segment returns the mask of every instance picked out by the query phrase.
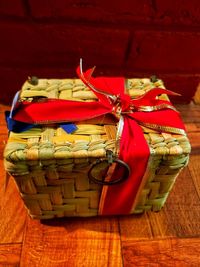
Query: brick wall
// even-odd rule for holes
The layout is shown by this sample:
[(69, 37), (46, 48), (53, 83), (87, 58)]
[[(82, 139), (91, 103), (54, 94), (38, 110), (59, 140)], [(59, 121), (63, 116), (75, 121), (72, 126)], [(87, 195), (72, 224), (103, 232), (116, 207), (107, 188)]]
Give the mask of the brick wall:
[(36, 75), (40, 77), (76, 77), (75, 68), (81, 56), (84, 60), (84, 67), (98, 66), (95, 75), (123, 75), (129, 77), (142, 77), (156, 74), (165, 81), (166, 87), (182, 94), (183, 97), (172, 99), (177, 102), (189, 102), (193, 96), (200, 80), (200, 6), (198, 0), (170, 0), (166, 1), (158, 0), (126, 0), (122, 1), (106, 0), (56, 0), (0, 0), (0, 57), (1, 89), (0, 102), (10, 103), (14, 92), (19, 89), (28, 75)]

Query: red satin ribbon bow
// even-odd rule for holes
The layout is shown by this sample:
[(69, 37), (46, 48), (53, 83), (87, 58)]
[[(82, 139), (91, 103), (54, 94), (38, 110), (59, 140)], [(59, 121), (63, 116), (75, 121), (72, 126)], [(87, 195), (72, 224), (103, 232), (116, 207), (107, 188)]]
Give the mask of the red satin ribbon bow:
[[(67, 100), (49, 99), (43, 102), (23, 102), (19, 103), (13, 117), (14, 120), (28, 123), (39, 124), (45, 124), (54, 122), (58, 123), (65, 122), (74, 122), (94, 118), (105, 114), (114, 113), (123, 118), (124, 122), (120, 142), (120, 147), (119, 158), (128, 164), (131, 170), (131, 174), (127, 180), (120, 184), (109, 186), (104, 186), (100, 204), (100, 215), (128, 214), (132, 210), (135, 199), (140, 187), (147, 165), (150, 153), (149, 148), (140, 125), (143, 125), (163, 131), (178, 133), (184, 133), (184, 126), (180, 118), (179, 114), (174, 108), (170, 102), (165, 100), (159, 100), (156, 96), (163, 94), (174, 95), (174, 93), (168, 90), (160, 88), (156, 88), (149, 91), (141, 97), (132, 100), (129, 95), (125, 94), (125, 81), (123, 77), (115, 78), (102, 77), (96, 78), (91, 77), (92, 70), (88, 70), (84, 74), (79, 66), (77, 73), (84, 83), (94, 92), (99, 101), (89, 102), (80, 102)], [(113, 177), (118, 177), (121, 173), (119, 169), (113, 172)]]

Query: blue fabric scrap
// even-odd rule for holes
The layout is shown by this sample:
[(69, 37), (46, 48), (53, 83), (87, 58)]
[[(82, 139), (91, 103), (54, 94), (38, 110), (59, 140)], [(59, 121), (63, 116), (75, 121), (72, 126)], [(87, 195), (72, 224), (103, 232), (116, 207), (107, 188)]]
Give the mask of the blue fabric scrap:
[(71, 134), (77, 130), (77, 126), (75, 124), (71, 123), (67, 123), (65, 124), (61, 124), (60, 126), (63, 130), (69, 134)]
[[(10, 113), (10, 111), (5, 111), (5, 117), (7, 125), (8, 130), (13, 132), (18, 133), (26, 131), (36, 126), (36, 124), (30, 124), (18, 121), (12, 119), (12, 116), (14, 112), (13, 109)], [(64, 123), (60, 124), (60, 126), (63, 130), (69, 134), (71, 134), (77, 130), (77, 126), (75, 124), (71, 123)]]
[(5, 117), (7, 125), (8, 130), (13, 132), (18, 133), (28, 130), (34, 127), (35, 126), (34, 124), (30, 124), (26, 123), (13, 120), (10, 114), (10, 111), (5, 111)]

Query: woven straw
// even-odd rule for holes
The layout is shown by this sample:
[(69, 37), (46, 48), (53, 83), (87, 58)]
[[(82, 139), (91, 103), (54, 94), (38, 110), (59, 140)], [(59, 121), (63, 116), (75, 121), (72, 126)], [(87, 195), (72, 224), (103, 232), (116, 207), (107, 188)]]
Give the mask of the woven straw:
[[(6, 169), (14, 178), (31, 217), (38, 219), (48, 219), (56, 217), (73, 216), (93, 216), (98, 215), (98, 209), (102, 186), (89, 181), (87, 173), (92, 163), (98, 158), (105, 157), (107, 149), (115, 151), (116, 123), (110, 115), (77, 123), (78, 130), (72, 134), (67, 134), (63, 129), (56, 125), (32, 128), (32, 129), (18, 134), (11, 132), (4, 152), (5, 164)], [(182, 168), (187, 164), (190, 151), (190, 145), (187, 137), (183, 135), (164, 133), (159, 133), (146, 127), (142, 127), (145, 138), (149, 145), (151, 154), (146, 174), (147, 179), (138, 195), (136, 208), (130, 213), (139, 213), (149, 210), (157, 211), (162, 208), (175, 181)], [(39, 79), (37, 85), (33, 85), (26, 81), (22, 88), (20, 96), (21, 100), (36, 101), (42, 97), (66, 99), (71, 99), (79, 101), (92, 101), (96, 100), (96, 96), (78, 79), (65, 79), (61, 80), (55, 79)], [(141, 95), (150, 89), (157, 87), (164, 87), (162, 81), (159, 80), (153, 83), (148, 79), (126, 79), (126, 85), (127, 91), (133, 98)], [(107, 167), (107, 164), (101, 164), (94, 170), (96, 175), (101, 176), (103, 172)], [(167, 96), (161, 96), (163, 99)]]

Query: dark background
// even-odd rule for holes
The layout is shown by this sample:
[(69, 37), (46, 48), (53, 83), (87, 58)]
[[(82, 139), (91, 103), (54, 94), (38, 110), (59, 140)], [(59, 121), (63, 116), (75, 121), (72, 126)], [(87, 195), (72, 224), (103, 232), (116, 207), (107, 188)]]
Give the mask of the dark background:
[(28, 75), (35, 75), (39, 77), (58, 78), (76, 77), (75, 68), (78, 64), (81, 56), (84, 60), (84, 68), (96, 65), (97, 67), (95, 74), (100, 75), (116, 76), (121, 75), (128, 77), (148, 77), (154, 74), (163, 79), (167, 88), (181, 93), (182, 97), (176, 98), (172, 101), (187, 103), (192, 99), (200, 79), (200, 0), (166, 0), (134, 0), (112, 1), (80, 0), (0, 0), (0, 71), (1, 75), (0, 102), (10, 104), (14, 93), (19, 90)]

